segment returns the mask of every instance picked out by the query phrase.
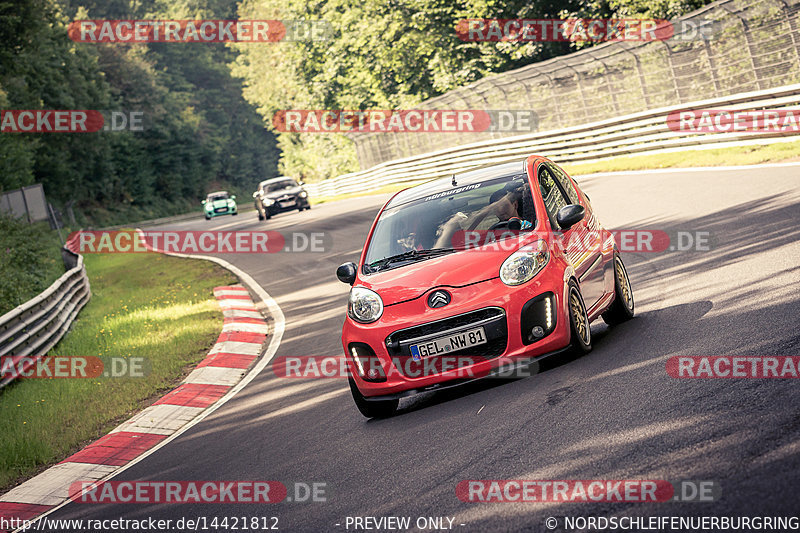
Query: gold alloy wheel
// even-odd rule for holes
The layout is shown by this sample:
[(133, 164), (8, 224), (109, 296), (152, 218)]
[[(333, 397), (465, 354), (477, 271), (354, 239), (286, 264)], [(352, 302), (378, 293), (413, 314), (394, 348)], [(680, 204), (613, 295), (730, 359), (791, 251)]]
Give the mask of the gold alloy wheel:
[(618, 256), (615, 260), (615, 271), (623, 300), (626, 308), (631, 311), (633, 307), (633, 297), (629, 279), (625, 270), (624, 266)]
[(589, 336), (589, 327), (584, 307), (580, 297), (576, 289), (572, 289), (570, 293), (570, 308), (577, 331), (585, 345), (588, 345), (590, 341)]

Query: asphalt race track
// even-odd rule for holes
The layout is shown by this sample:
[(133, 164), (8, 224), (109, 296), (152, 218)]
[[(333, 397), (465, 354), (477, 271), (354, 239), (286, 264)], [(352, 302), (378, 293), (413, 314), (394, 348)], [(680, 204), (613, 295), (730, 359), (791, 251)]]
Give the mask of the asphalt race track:
[[(115, 480), (279, 480), (291, 489), (293, 482), (325, 482), (328, 501), (266, 505), (132, 504), (124, 505), (68, 504), (48, 518), (171, 518), (276, 516), (283, 531), (346, 531), (346, 517), (376, 516), (451, 517), (456, 531), (546, 531), (545, 518), (571, 516), (788, 516), (800, 512), (800, 381), (789, 379), (674, 379), (664, 370), (668, 357), (680, 355), (800, 355), (800, 165), (742, 169), (619, 174), (581, 180), (602, 223), (609, 228), (709, 232), (710, 250), (624, 253), (635, 294), (637, 318), (612, 330), (599, 321), (593, 325), (595, 349), (585, 357), (550, 359), (539, 374), (511, 382), (484, 382), (402, 401), (397, 417), (368, 421), (355, 409), (345, 379), (283, 379), (266, 370), (229, 402), (167, 446), (121, 473)], [(387, 195), (341, 201), (259, 222), (253, 213), (173, 224), (168, 229), (221, 229), (326, 232), (334, 248), (324, 253), (228, 254), (223, 257), (252, 275), (279, 304), (286, 318), (286, 331), (277, 356), (338, 355), (348, 287), (334, 278), (335, 267), (344, 262), (357, 259), (371, 222)], [(646, 479), (714, 481), (721, 489), (717, 502), (644, 503), (465, 503), (456, 498), (456, 484), (468, 479)]]

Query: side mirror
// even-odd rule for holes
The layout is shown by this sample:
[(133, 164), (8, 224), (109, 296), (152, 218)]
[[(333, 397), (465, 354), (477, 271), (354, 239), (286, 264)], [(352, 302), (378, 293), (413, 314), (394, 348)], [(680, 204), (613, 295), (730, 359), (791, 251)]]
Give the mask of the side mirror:
[(236, 200), (236, 196), (234, 195), (233, 195), (229, 198), (232, 200)]
[(203, 205), (208, 201), (204, 199), (205, 200), (202, 200), (201, 204)]
[(257, 191), (253, 193), (252, 192), (252, 197), (255, 198), (258, 196), (258, 192)]
[(337, 277), (341, 282), (353, 285), (356, 279), (356, 266), (353, 262), (349, 262), (341, 265), (337, 268), (336, 273)]
[(568, 229), (583, 219), (585, 215), (585, 209), (583, 206), (575, 204), (570, 204), (560, 209), (557, 214), (556, 221), (563, 231)]

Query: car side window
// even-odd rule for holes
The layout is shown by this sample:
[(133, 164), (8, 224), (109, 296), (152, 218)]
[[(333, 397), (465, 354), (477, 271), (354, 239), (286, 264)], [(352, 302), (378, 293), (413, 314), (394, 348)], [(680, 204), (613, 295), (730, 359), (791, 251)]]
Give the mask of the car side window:
[(552, 166), (552, 171), (554, 176), (559, 183), (569, 199), (570, 204), (579, 204), (579, 197), (570, 179), (565, 172), (556, 166)]
[(542, 166), (539, 172), (538, 177), (541, 192), (548, 215), (554, 228), (560, 228), (556, 221), (556, 216), (559, 210), (570, 203), (568, 199), (557, 184), (553, 177), (553, 173), (546, 167)]

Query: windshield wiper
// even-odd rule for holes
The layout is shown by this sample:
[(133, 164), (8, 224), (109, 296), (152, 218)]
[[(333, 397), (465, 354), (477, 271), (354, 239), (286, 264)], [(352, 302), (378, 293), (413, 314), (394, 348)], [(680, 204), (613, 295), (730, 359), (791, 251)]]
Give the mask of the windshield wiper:
[(441, 255), (452, 253), (458, 251), (456, 248), (432, 248), (434, 249), (412, 250), (376, 261), (367, 265), (370, 272), (377, 272), (385, 268), (394, 263), (406, 261), (411, 261), (422, 260)]

